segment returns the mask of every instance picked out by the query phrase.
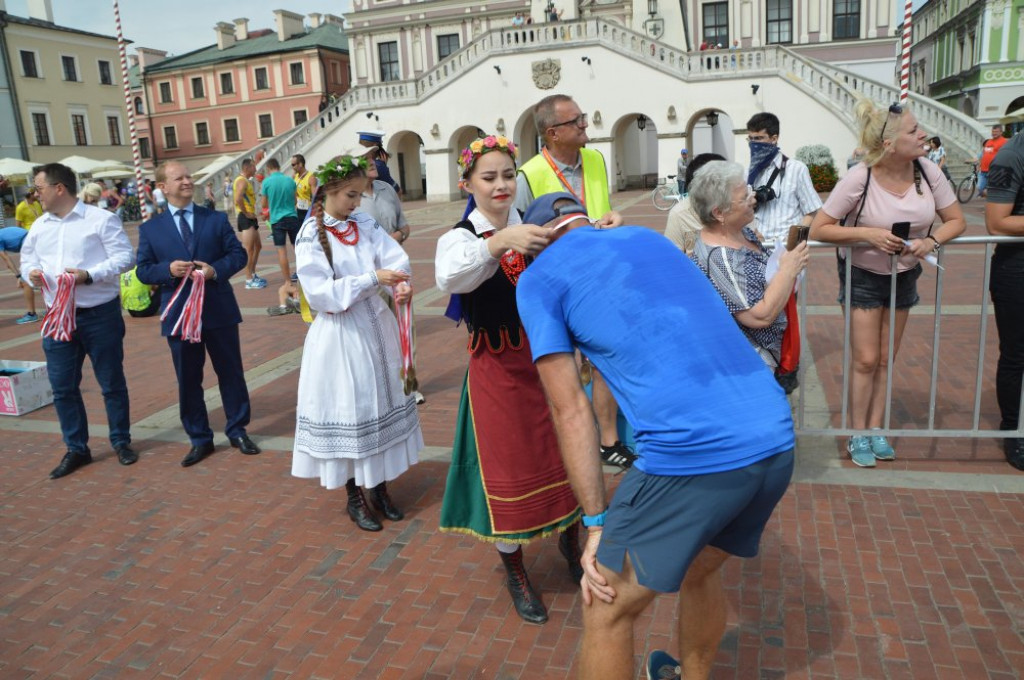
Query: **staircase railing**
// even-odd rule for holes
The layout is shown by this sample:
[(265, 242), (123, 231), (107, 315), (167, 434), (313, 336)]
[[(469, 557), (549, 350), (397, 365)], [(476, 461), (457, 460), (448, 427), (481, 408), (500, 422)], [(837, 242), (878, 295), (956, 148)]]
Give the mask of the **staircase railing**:
[[(267, 156), (287, 157), (308, 151), (321, 137), (363, 110), (423, 103), (490, 56), (538, 52), (549, 53), (556, 49), (597, 45), (687, 82), (759, 75), (776, 75), (786, 79), (831, 110), (852, 132), (857, 133), (853, 112), (857, 99), (863, 96), (880, 105), (889, 105), (898, 95), (897, 88), (803, 56), (783, 46), (773, 45), (754, 49), (687, 52), (656, 41), (620, 25), (596, 17), (577, 21), (491, 29), (416, 78), (354, 87), (311, 120), (247, 151), (245, 157), (264, 150)], [(914, 113), (925, 128), (941, 136), (954, 157), (974, 155), (984, 138), (985, 129), (966, 115), (913, 93)], [(224, 178), (238, 176), (242, 155), (196, 182), (221, 184)]]

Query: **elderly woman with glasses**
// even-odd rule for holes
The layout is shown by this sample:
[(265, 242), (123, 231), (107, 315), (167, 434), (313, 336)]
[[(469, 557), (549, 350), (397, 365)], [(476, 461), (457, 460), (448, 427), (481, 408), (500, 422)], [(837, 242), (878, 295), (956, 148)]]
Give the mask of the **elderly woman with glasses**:
[[(861, 163), (853, 167), (838, 185), (812, 223), (810, 238), (853, 247), (850, 288), (852, 369), (850, 383), (850, 426), (866, 433), (850, 437), (847, 448), (855, 465), (874, 468), (877, 460), (893, 460), (896, 452), (884, 436), (868, 433), (883, 426), (889, 357), (890, 306), (895, 305), (894, 354), (898, 351), (910, 309), (920, 301), (915, 284), (922, 271), (919, 259), (938, 253), (942, 245), (964, 232), (965, 220), (950, 185), (936, 165), (924, 157), (927, 135), (911, 112), (898, 104), (882, 110), (863, 100), (854, 109), (860, 124), (860, 145), (866, 152)], [(846, 272), (845, 251), (840, 251), (839, 272), (839, 304), (846, 305)], [(896, 293), (890, 298), (891, 274), (896, 267)]]
[(691, 257), (708, 277), (751, 344), (770, 368), (775, 369), (779, 364), (783, 335), (787, 325), (785, 309), (799, 275), (807, 265), (809, 254), (807, 242), (800, 242), (790, 251), (781, 253), (778, 270), (769, 281), (766, 275), (769, 253), (759, 241), (751, 227), (756, 203), (742, 166), (736, 163), (721, 161), (711, 161), (698, 171), (688, 186), (691, 207), (702, 223), (702, 229), (698, 232)]

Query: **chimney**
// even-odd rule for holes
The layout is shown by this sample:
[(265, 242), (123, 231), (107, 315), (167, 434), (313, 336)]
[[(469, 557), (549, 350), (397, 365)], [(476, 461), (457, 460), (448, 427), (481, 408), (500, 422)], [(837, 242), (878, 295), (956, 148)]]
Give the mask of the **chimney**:
[(218, 22), (215, 26), (215, 31), (217, 39), (217, 45), (219, 50), (227, 49), (235, 44), (235, 28), (232, 24), (225, 22)]
[(29, 17), (35, 19), (53, 23), (52, 0), (27, 0), (27, 6)]
[(145, 72), (147, 68), (156, 64), (165, 59), (167, 55), (166, 51), (149, 48), (140, 47), (136, 49), (136, 55), (141, 73)]
[(274, 11), (276, 29), (279, 41), (283, 42), (294, 36), (305, 33), (304, 19), (303, 15), (284, 10), (279, 9)]
[(310, 25), (312, 29), (316, 29), (321, 25), (322, 21), (322, 14), (313, 12), (308, 15), (310, 21)]
[(323, 14), (323, 24), (334, 24), (340, 26), (344, 26), (344, 18), (331, 14)]
[(239, 18), (234, 20), (234, 25), (235, 39), (238, 41), (246, 40), (248, 36), (248, 18)]

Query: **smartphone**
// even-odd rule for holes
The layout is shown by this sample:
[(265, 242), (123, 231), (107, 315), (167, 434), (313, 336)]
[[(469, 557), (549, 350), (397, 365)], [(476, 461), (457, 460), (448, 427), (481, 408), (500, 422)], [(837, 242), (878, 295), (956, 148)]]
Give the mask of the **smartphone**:
[(905, 241), (909, 239), (910, 233), (910, 222), (899, 222), (892, 225), (892, 233), (898, 237)]
[(788, 250), (792, 250), (800, 243), (808, 240), (810, 227), (802, 225), (792, 225), (789, 229), (786, 248)]

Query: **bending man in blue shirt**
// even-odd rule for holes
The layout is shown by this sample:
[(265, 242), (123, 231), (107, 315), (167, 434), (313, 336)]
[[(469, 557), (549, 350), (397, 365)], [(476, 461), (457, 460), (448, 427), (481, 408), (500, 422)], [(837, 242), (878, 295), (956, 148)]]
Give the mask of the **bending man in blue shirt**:
[[(548, 194), (531, 203), (523, 222), (557, 229), (551, 243), (525, 271), (518, 283), (518, 307), (550, 405), (570, 482), (584, 513), (588, 536), (583, 558), (584, 631), (580, 677), (588, 680), (632, 678), (633, 622), (659, 592), (679, 592), (680, 661), (658, 650), (648, 660), (649, 677), (707, 678), (726, 625), (726, 605), (719, 569), (730, 556), (754, 557), (766, 522), (788, 486), (793, 466), (794, 433), (789, 406), (781, 388), (744, 336), (707, 279), (687, 257), (662, 235), (640, 226), (603, 230), (592, 228), (584, 210), (570, 194)], [(603, 374), (636, 435), (638, 459), (607, 506), (593, 413), (581, 386), (574, 354), (578, 348)]]

